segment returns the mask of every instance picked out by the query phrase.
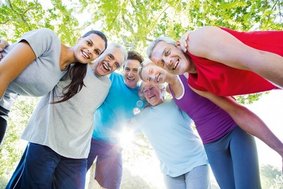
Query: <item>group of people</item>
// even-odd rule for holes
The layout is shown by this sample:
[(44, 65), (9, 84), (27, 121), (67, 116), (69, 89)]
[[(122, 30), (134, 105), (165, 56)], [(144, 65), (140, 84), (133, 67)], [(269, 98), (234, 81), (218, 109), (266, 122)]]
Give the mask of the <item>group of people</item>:
[[(196, 188), (205, 189), (210, 188), (208, 165), (210, 165), (218, 183), (221, 188), (261, 188), (256, 148), (253, 135), (259, 138), (276, 151), (283, 157), (283, 144), (268, 128), (260, 118), (243, 106), (237, 103), (231, 96), (265, 91), (283, 88), (283, 31), (270, 31), (240, 32), (218, 27), (205, 27), (184, 34), (178, 42), (166, 37), (161, 37), (150, 43), (147, 53), (149, 60), (145, 61), (141, 55), (134, 51), (127, 52), (123, 46), (113, 43), (107, 45), (107, 38), (102, 32), (94, 30), (88, 32), (80, 38), (75, 46), (71, 47), (62, 44), (54, 32), (48, 29), (40, 29), (28, 32), (16, 43), (8, 46), (3, 42), (0, 46), (2, 50), (0, 66), (0, 129), (2, 142), (7, 125), (7, 119), (10, 108), (18, 95), (35, 96), (42, 96), (33, 112), (28, 124), (21, 137), (29, 142), (15, 171), (6, 188), (85, 188), (85, 174), (95, 160), (96, 164), (95, 178), (103, 188), (113, 189), (120, 188), (122, 176), (122, 149), (118, 141), (117, 135), (124, 125), (140, 131), (148, 138), (159, 159), (167, 188)], [(165, 100), (163, 83), (167, 83), (167, 92), (171, 93), (173, 100)], [(202, 144), (190, 126), (193, 120), (202, 142)], [(113, 72), (122, 66), (122, 73)]]

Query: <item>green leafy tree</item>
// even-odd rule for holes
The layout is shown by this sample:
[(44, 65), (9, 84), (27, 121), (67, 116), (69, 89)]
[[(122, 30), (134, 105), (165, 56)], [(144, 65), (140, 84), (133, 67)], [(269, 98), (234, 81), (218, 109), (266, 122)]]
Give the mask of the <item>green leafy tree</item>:
[(35, 29), (44, 27), (49, 28), (53, 30), (60, 36), (62, 41), (66, 43), (73, 44), (76, 40), (79, 35), (79, 29), (78, 19), (72, 15), (73, 10), (69, 8), (60, 1), (53, 0), (47, 5), (49, 6), (44, 6), (36, 0), (32, 1), (28, 0), (5, 0), (1, 2), (0, 11), (0, 36), (10, 41), (15, 41), (20, 37), (26, 32)]
[[(177, 40), (185, 31), (208, 25), (222, 26), (240, 30), (256, 30), (277, 29), (282, 30), (283, 22), (283, 1), (279, 0), (194, 0), (187, 1), (183, 0), (102, 0), (71, 0), (67, 1), (57, 0), (2, 0), (0, 3), (0, 36), (5, 39), (11, 42), (15, 42), (22, 34), (30, 30), (45, 27), (54, 30), (60, 37), (63, 42), (71, 45), (74, 44), (80, 33), (86, 28), (92, 27), (103, 30), (111, 40), (120, 43), (128, 48), (137, 50), (144, 54), (147, 44), (160, 35), (167, 35)], [(4, 144), (0, 149), (0, 187), (5, 185), (5, 183), (11, 174), (22, 152), (17, 148), (19, 145), (19, 137), (28, 119), (35, 102), (27, 100), (31, 98), (24, 98), (25, 100), (19, 99), (16, 105), (11, 112), (11, 118)], [(259, 98), (260, 94), (237, 97), (240, 103), (251, 103)], [(283, 178), (272, 175), (268, 179), (278, 178), (276, 182), (280, 183)], [(148, 153), (145, 147), (143, 153)]]

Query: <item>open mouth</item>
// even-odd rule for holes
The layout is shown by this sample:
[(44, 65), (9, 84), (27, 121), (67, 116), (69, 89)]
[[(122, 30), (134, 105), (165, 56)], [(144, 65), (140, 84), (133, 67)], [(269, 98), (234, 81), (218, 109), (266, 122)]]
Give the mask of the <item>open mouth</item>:
[(90, 57), (88, 53), (82, 50), (83, 51), (81, 51), (84, 58), (86, 59), (90, 59)]
[(127, 80), (131, 81), (135, 81), (135, 78), (133, 77), (127, 77)]
[(177, 66), (178, 68), (179, 63), (179, 59), (178, 59), (175, 64), (173, 68), (172, 69), (172, 70), (176, 70)]
[(153, 95), (148, 98), (151, 99), (155, 97), (155, 95)]
[(155, 77), (155, 80), (158, 84), (161, 78), (160, 75), (161, 77), (161, 73), (157, 73), (159, 74)]
[(110, 72), (111, 70), (110, 66), (109, 66), (108, 62), (104, 61), (102, 62), (102, 66), (106, 71)]

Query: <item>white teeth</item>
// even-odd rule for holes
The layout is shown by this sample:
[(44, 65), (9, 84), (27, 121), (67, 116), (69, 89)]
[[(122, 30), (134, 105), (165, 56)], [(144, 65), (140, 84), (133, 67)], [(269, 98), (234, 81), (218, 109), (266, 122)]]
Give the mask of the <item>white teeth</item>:
[(160, 77), (160, 72), (156, 77), (155, 79), (157, 83), (159, 83)]
[(128, 80), (133, 81), (136, 79), (134, 78), (127, 77)]
[(103, 62), (102, 65), (105, 70), (110, 71), (111, 71), (110, 66), (109, 68), (108, 64)]
[(84, 57), (84, 58), (89, 59), (90, 59), (90, 56), (88, 55), (89, 54), (83, 51), (82, 52), (82, 53)]
[(177, 67), (179, 63), (179, 60), (177, 60), (177, 62), (176, 62), (174, 67), (173, 68), (174, 71)]

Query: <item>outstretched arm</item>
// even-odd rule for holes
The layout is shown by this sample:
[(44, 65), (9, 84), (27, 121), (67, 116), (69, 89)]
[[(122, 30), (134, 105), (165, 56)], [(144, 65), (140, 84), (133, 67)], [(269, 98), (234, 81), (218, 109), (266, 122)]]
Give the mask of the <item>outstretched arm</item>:
[(182, 37), (180, 42), (183, 49), (188, 51), (193, 54), (197, 56), (203, 57), (211, 60), (216, 61), (231, 67), (244, 70), (248, 70), (256, 73), (280, 87), (283, 87), (283, 57), (279, 55), (265, 51), (259, 50), (246, 45), (227, 32), (217, 27), (207, 26), (209, 27), (204, 27), (193, 32), (187, 33)]
[(30, 46), (26, 43), (24, 42), (20, 42), (1, 60), (0, 65), (0, 98), (2, 97), (6, 89), (10, 83), (11, 82), (35, 59), (35, 55), (33, 51)]
[(207, 92), (200, 91), (193, 89), (198, 94), (207, 98), (224, 110), (228, 113), (241, 128), (250, 134), (255, 136), (261, 140), (277, 152), (279, 153), (283, 161), (283, 144), (274, 134), (261, 119), (247, 108), (239, 104), (233, 99), (229, 97), (220, 97)]

